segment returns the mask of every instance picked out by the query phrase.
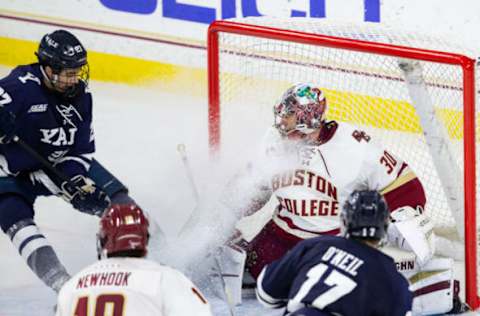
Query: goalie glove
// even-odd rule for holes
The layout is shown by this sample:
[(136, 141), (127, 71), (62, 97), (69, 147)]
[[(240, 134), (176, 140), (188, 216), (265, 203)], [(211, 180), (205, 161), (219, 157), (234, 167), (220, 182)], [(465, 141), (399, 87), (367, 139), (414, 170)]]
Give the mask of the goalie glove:
[(242, 283), (244, 274), (246, 259), (246, 252), (241, 250), (235, 249), (230, 246), (225, 245), (217, 249), (214, 260), (215, 260), (218, 271), (227, 302), (232, 307), (241, 304), (242, 300)]
[(391, 214), (391, 223), (388, 228), (387, 235), (388, 241), (389, 243), (407, 251), (412, 251), (416, 256), (416, 260), (421, 267), (431, 259), (435, 251), (435, 236), (433, 230), (433, 225), (429, 218), (427, 217), (419, 211), (407, 206), (396, 209)]
[(106, 208), (110, 205), (110, 200), (106, 193), (98, 188), (96, 186), (93, 180), (82, 175), (76, 175), (69, 180), (63, 182), (60, 186), (60, 190), (59, 194), (63, 199), (72, 204), (74, 208), (82, 212), (97, 216), (101, 216)]

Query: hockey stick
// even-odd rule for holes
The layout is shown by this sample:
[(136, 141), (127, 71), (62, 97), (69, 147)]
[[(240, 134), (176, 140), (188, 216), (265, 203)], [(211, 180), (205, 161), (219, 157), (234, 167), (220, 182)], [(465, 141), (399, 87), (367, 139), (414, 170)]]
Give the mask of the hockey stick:
[(194, 180), (193, 175), (186, 152), (186, 148), (185, 144), (182, 143), (177, 145), (177, 150), (180, 155), (181, 158), (189, 181), (190, 187), (193, 193), (195, 200), (196, 204), (200, 203), (199, 202), (199, 194)]
[(39, 162), (47, 169), (57, 177), (64, 182), (70, 182), (70, 178), (65, 174), (61, 172), (56, 168), (48, 161), (43, 157), (35, 150), (28, 144), (21, 139), (16, 135), (14, 135), (12, 139), (15, 143), (16, 143), (26, 151), (34, 158)]
[(56, 168), (46, 159), (42, 156), (33, 148), (27, 143), (21, 139), (18, 135), (13, 135), (12, 141), (19, 145), (21, 148), (27, 152), (43, 166), (47, 170), (61, 181), (69, 184), (73, 188), (80, 194), (84, 194), (86, 192), (82, 188), (72, 182), (72, 180), (67, 175)]
[[(49, 171), (57, 177), (62, 181), (65, 181), (71, 184), (70, 178), (65, 174), (60, 171), (56, 168), (27, 143), (21, 139), (16, 135), (11, 139), (16, 143), (32, 156), (35, 159), (41, 163), (43, 167)], [(151, 234), (154, 235), (159, 235), (166, 240), (166, 238), (164, 233), (156, 221), (147, 213), (148, 218), (152, 225)], [(79, 187), (76, 189), (82, 191)]]
[(235, 316), (235, 308), (230, 294), (227, 288), (225, 280), (224, 281), (223, 271), (217, 254), (214, 254), (214, 260), (218, 270), (218, 276), (221, 282), (221, 284), (225, 298), (227, 304), (229, 308), (229, 311), (231, 316)]
[(46, 159), (42, 156), (33, 148), (29, 144), (24, 141), (17, 135), (13, 135), (12, 141), (19, 145), (22, 149), (29, 153), (32, 157), (38, 161), (41, 165), (64, 183), (68, 183), (68, 185), (72, 187), (77, 193), (75, 194), (85, 194), (86, 192), (79, 186), (72, 182), (72, 180), (67, 175), (56, 168)]
[(177, 236), (182, 236), (187, 230), (193, 226), (196, 220), (197, 209), (200, 201), (198, 190), (195, 182), (193, 177), (193, 173), (186, 153), (186, 147), (183, 143), (177, 145), (177, 150), (182, 160), (183, 164), (189, 183), (191, 189), (194, 196), (195, 202), (195, 206), (191, 212), (191, 213), (184, 225), (181, 228)]

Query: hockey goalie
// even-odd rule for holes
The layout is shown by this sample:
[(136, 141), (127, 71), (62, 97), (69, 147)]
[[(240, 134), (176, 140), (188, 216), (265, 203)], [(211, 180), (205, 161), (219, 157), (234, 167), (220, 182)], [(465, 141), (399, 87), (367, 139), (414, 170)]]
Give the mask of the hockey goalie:
[[(274, 106), (274, 125), (267, 132), (258, 158), (240, 175), (229, 186), (223, 202), (239, 219), (257, 212), (272, 198), (277, 202), (272, 217), (256, 236), (248, 242), (242, 236), (239, 230), (235, 230), (223, 251), (223, 260), (242, 277), (244, 271), (256, 279), (264, 266), (279, 258), (300, 241), (321, 235), (338, 235), (340, 227), (339, 218), (340, 208), (348, 195), (355, 190), (379, 190), (389, 206), (392, 223), (388, 231), (388, 244), (415, 254), (415, 268), (408, 271), (402, 271), (411, 283), (411, 289), (415, 294), (413, 310), (419, 314), (437, 314), (451, 311), (454, 304), (453, 260), (433, 257), (435, 250), (435, 238), (432, 224), (423, 211), (427, 201), (421, 182), (405, 161), (380, 145), (366, 132), (344, 122), (327, 121), (325, 116), (328, 101), (322, 90), (311, 84), (298, 84), (289, 88)], [(228, 278), (226, 284), (233, 300), (238, 304), (241, 300), (241, 278)], [(433, 271), (426, 277), (418, 277), (422, 271)]]

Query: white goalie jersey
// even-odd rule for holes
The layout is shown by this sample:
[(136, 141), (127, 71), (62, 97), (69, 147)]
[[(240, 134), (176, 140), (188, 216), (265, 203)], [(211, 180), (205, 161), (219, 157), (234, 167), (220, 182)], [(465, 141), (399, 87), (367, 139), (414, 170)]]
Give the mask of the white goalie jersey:
[(148, 260), (137, 258), (109, 258), (98, 262), (82, 270), (66, 283), (59, 293), (57, 307), (56, 316), (116, 315), (132, 315), (179, 316), (188, 315), (211, 316), (210, 305), (196, 287), (180, 272), (174, 269)]
[(415, 207), (424, 202), (424, 194), (419, 181), (406, 163), (388, 151), (373, 143), (369, 135), (345, 123), (329, 122), (317, 144), (301, 144), (283, 140), (274, 128), (267, 133), (258, 165), (264, 179), (270, 179), (263, 192), (273, 194), (279, 203), (272, 220), (285, 231), (303, 239), (323, 234), (339, 234), (338, 214), (345, 199), (353, 190), (363, 189), (378, 190), (384, 195), (392, 210), (400, 206), (408, 205)]

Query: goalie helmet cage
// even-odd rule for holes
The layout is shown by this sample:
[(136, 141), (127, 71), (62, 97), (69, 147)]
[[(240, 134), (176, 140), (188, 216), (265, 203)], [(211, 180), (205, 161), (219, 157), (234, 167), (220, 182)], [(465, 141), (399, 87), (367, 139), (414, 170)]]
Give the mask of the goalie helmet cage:
[[(217, 154), (227, 142), (222, 142), (230, 125), (227, 113), (234, 108), (243, 108), (250, 120), (264, 115), (264, 130), (273, 120), (272, 107), (286, 88), (298, 82), (311, 82), (323, 89), (327, 98), (327, 118), (355, 125), (373, 136), (407, 162), (423, 183), (427, 197), (426, 213), (432, 218), (437, 233), (456, 231), (456, 235), (447, 233), (449, 237), (464, 241), (465, 267), (465, 300), (472, 308), (479, 307), (477, 265), (476, 182), (478, 171), (476, 165), (476, 118), (475, 103), (477, 90), (475, 80), (476, 65), (463, 48), (435, 38), (374, 25), (335, 24), (318, 19), (282, 19), (259, 17), (214, 22), (210, 25), (208, 35), (209, 131), (209, 142), (212, 153)], [(398, 64), (401, 58), (421, 66), (421, 82), (412, 88)], [(242, 126), (252, 126), (251, 122), (245, 121)], [(415, 97), (415, 91), (420, 91), (420, 98)], [(420, 112), (416, 110), (419, 105), (424, 108)]]

